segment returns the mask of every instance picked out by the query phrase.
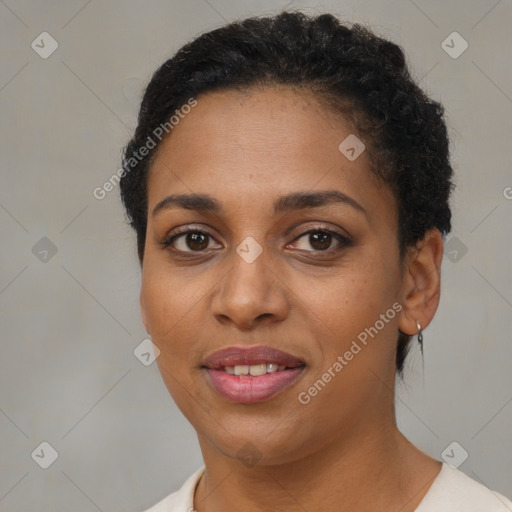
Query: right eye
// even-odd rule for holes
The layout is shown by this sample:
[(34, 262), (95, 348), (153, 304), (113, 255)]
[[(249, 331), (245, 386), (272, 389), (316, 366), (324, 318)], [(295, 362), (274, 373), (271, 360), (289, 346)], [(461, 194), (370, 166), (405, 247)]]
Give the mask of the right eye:
[(173, 251), (180, 252), (200, 252), (208, 250), (210, 240), (215, 240), (208, 232), (196, 229), (184, 228), (166, 238), (161, 244), (165, 248), (172, 248)]

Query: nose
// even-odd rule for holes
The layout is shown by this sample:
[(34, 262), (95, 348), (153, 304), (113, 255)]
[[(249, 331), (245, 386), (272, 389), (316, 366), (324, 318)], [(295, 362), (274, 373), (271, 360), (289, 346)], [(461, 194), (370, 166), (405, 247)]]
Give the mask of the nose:
[(219, 322), (226, 324), (232, 323), (236, 325), (239, 330), (250, 330), (262, 323), (272, 323), (284, 320), (288, 313), (289, 303), (287, 296), (286, 286), (271, 265), (264, 251), (257, 259), (249, 263), (242, 258), (238, 253), (234, 252), (229, 262), (231, 266), (225, 277), (221, 281), (215, 291), (212, 302), (212, 313)]

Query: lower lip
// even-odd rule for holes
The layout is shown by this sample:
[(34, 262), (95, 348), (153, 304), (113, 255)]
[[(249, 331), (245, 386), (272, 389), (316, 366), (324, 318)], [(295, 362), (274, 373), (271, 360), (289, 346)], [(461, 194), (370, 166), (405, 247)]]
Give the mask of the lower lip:
[(215, 390), (228, 400), (239, 403), (254, 403), (263, 401), (275, 396), (291, 386), (299, 377), (304, 369), (304, 365), (300, 367), (283, 370), (254, 377), (245, 375), (238, 376), (229, 374), (222, 370), (206, 369)]

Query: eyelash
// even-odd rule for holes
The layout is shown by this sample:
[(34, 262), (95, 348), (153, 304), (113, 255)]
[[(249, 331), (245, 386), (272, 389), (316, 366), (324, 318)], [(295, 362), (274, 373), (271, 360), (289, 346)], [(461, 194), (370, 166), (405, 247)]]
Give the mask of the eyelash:
[[(351, 240), (347, 237), (333, 230), (325, 228), (321, 226), (318, 226), (298, 235), (292, 242), (292, 243), (309, 234), (321, 232), (331, 235), (337, 240), (339, 244), (336, 248), (332, 248), (323, 250), (308, 250), (305, 252), (311, 252), (321, 254), (331, 254), (336, 253), (351, 245)], [(213, 239), (214, 237), (204, 230), (187, 227), (183, 228), (178, 228), (177, 232), (171, 236), (165, 239), (159, 244), (165, 249), (169, 249), (176, 239), (190, 233), (200, 234)], [(203, 254), (208, 251), (208, 249), (199, 251), (182, 251), (172, 248), (173, 252), (184, 254)]]

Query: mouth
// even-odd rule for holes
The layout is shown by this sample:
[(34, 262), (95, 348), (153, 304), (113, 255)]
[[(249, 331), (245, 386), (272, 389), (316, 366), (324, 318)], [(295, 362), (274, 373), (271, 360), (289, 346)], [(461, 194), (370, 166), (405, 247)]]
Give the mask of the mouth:
[(304, 361), (297, 357), (271, 347), (261, 345), (253, 347), (230, 347), (214, 353), (205, 360), (202, 369), (206, 371), (207, 379), (217, 393), (232, 402), (243, 403), (254, 403), (270, 399), (296, 383), (306, 366)]

